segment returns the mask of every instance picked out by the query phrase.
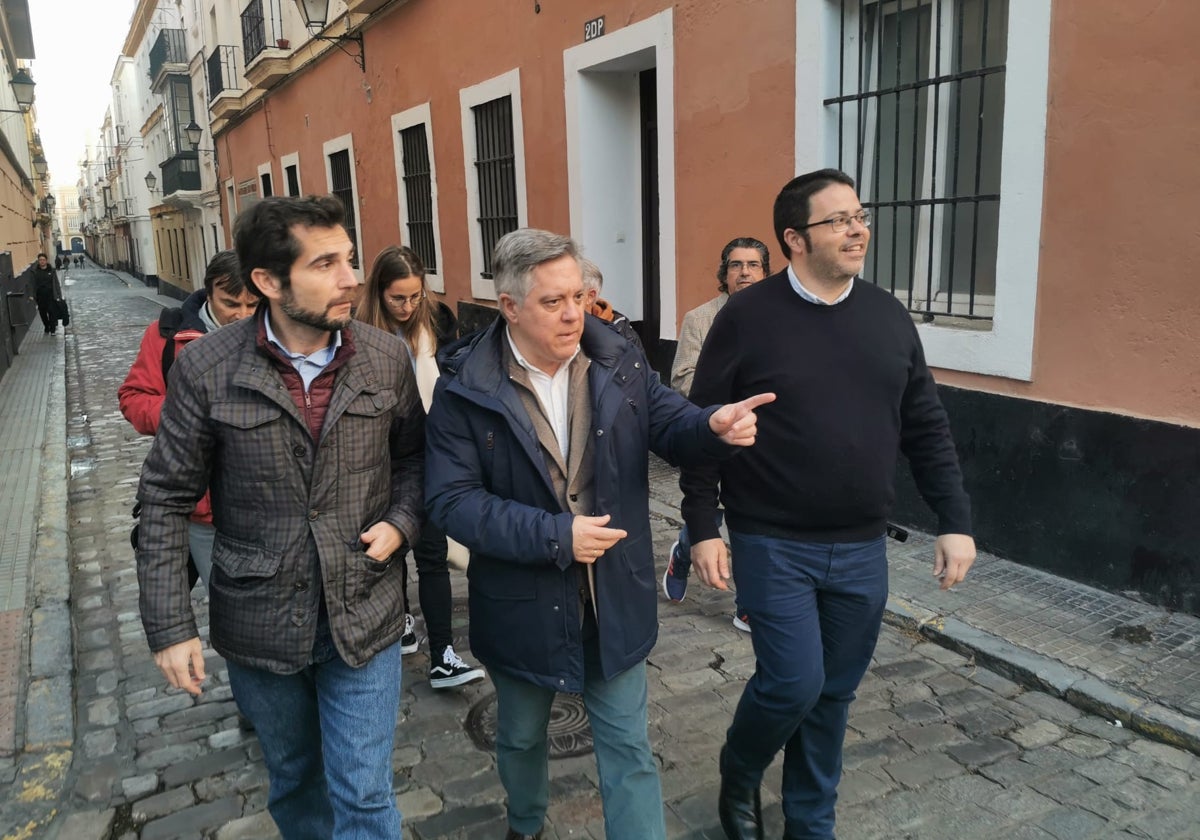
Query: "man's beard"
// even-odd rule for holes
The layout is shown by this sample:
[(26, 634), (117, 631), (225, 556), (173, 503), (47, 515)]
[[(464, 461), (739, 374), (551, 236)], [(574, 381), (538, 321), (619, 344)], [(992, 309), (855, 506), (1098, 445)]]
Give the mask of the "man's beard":
[[(296, 305), (294, 295), (289, 288), (284, 293), (279, 304), (282, 312), (295, 322), (323, 331), (334, 332), (345, 328), (351, 323), (352, 317), (349, 313), (343, 318), (335, 319), (331, 318), (324, 312), (312, 312)], [(344, 303), (349, 301), (341, 301), (337, 303)]]

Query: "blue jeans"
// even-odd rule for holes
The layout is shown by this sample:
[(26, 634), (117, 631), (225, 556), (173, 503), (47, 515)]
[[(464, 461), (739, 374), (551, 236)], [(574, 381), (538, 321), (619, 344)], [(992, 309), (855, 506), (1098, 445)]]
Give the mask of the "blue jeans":
[[(660, 781), (647, 730), (647, 685), (644, 661), (605, 682), (601, 675), (595, 625), (589, 609), (584, 628), (585, 678), (583, 697), (593, 735), (607, 837), (662, 840), (666, 837)], [(542, 827), (549, 799), (547, 728), (555, 692), (493, 670), (490, 675), (496, 689), (498, 710), (496, 746), (498, 771), (508, 796), (508, 823), (517, 833), (534, 834)]]
[(781, 748), (784, 752), (782, 795), (787, 837), (802, 840), (833, 838), (837, 786), (841, 775), (842, 749), (850, 704), (873, 656), (888, 592), (885, 538), (846, 544), (806, 543), (734, 532), (730, 538), (737, 561), (733, 569), (740, 605), (750, 614), (757, 669), (746, 685), (727, 735), (721, 774), (743, 786), (758, 787), (764, 772)]
[(253, 723), (262, 748), (270, 782), (268, 808), (284, 840), (395, 840), (401, 835), (401, 818), (395, 803), (391, 757), (400, 700), (401, 656), (399, 642), (384, 649), (359, 669), (349, 667), (336, 653), (325, 618), (321, 618), (310, 664), (297, 674), (279, 675), (227, 661), (230, 683), (240, 711)]

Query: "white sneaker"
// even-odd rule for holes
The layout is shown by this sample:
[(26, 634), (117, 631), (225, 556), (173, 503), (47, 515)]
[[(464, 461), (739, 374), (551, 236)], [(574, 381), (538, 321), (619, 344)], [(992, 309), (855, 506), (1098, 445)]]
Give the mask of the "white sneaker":
[(412, 615), (405, 613), (405, 625), (404, 632), (400, 640), (402, 656), (416, 652), (418, 648), (418, 640), (415, 631), (415, 620)]
[(440, 689), (451, 688), (475, 682), (484, 679), (484, 672), (480, 668), (468, 666), (455, 652), (451, 646), (447, 646), (442, 652), (441, 661), (433, 665), (430, 670), (430, 684), (433, 689)]

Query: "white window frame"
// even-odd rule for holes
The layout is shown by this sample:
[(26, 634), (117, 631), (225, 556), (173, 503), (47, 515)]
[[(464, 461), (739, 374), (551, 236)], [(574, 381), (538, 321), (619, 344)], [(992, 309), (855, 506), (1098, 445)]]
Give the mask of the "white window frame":
[(277, 188), (277, 182), (274, 176), (271, 162), (262, 163), (257, 167), (258, 193), (260, 198), (267, 197), (263, 191), (262, 182), (262, 176), (265, 175), (269, 176), (272, 187), (272, 196), (279, 195)]
[(225, 193), (225, 198), (228, 204), (229, 229), (232, 232), (234, 224), (238, 215), (237, 198), (236, 186), (233, 179), (230, 178), (224, 181)]
[(465, 181), (467, 197), (467, 213), (471, 266), (471, 289), (473, 297), (489, 300), (497, 300), (494, 279), (481, 277), (485, 263), (478, 219), (480, 212), (480, 200), (477, 175), (475, 165), (477, 153), (473, 107), (506, 96), (511, 96), (513, 127), (514, 169), (519, 228), (528, 226), (525, 163), (525, 151), (519, 69), (515, 68), (505, 73), (460, 91), (460, 99)]
[(291, 166), (295, 167), (297, 175), (297, 180), (298, 196), (303, 196), (303, 190), (301, 172), (299, 162), (299, 156), (298, 152), (294, 152), (280, 157), (280, 163), (281, 183), (285, 192), (280, 194), (287, 195), (287, 168)]
[(333, 193), (330, 157), (333, 153), (348, 151), (353, 196), (355, 205), (353, 209), (355, 217), (355, 240), (354, 244), (358, 257), (359, 268), (353, 270), (360, 284), (364, 283), (364, 274), (363, 267), (367, 261), (362, 248), (362, 231), (363, 221), (360, 194), (357, 182), (356, 164), (352, 135), (349, 133), (327, 141), (322, 146), (328, 193)]
[(433, 240), (437, 271), (427, 271), (426, 280), (428, 286), (433, 292), (445, 293), (444, 266), (440, 238), (437, 174), (434, 152), (430, 104), (426, 102), (391, 116), (391, 123), (398, 198), (398, 223), (401, 242), (408, 240), (408, 214), (407, 197), (404, 182), (403, 148), (399, 132), (424, 123), (430, 169)]
[[(1005, 75), (1005, 110), (1003, 126), (996, 290), (991, 331), (980, 331), (936, 324), (917, 324), (930, 366), (1031, 381), (1041, 233), (1049, 75), (1050, 7), (1044, 0), (1009, 0), (1009, 27)], [(840, 0), (796, 0), (796, 50), (795, 171), (799, 173), (837, 164), (837, 110), (822, 103), (837, 86)]]

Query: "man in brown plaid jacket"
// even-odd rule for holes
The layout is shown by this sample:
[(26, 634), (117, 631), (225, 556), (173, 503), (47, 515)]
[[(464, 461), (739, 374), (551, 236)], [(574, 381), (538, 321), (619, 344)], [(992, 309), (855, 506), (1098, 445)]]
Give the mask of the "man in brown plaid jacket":
[(183, 349), (174, 366), (157, 436), (144, 466), (138, 496), (143, 505), (138, 562), (142, 621), (157, 663), (171, 685), (198, 695), (206, 672), (185, 576), (188, 513), (210, 487), (216, 531), (210, 587), (211, 644), (225, 657), (235, 700), (257, 731), (270, 777), (269, 809), (284, 838), (398, 838), (401, 826), (392, 791), (391, 749), (399, 709), (402, 568), (391, 557), (416, 541), (423, 516), (424, 418), (408, 351), (398, 338), (350, 319), (357, 281), (352, 269), (353, 246), (342, 223), (342, 204), (333, 197), (267, 198), (239, 216), (234, 235), (245, 281), (265, 298), (254, 318), (245, 319)]

